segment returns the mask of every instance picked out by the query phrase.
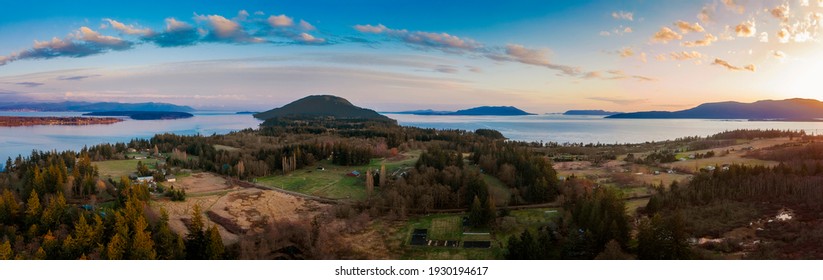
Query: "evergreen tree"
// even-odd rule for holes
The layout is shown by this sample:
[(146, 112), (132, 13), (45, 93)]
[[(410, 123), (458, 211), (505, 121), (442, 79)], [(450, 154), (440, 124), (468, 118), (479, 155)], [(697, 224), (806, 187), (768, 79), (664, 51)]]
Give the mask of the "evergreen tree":
[(223, 244), (222, 239), (216, 226), (214, 225), (208, 230), (207, 239), (206, 250), (206, 254), (210, 260), (220, 260), (224, 258), (225, 248)]
[(143, 216), (141, 216), (134, 222), (133, 232), (133, 236), (130, 249), (129, 251), (130, 259), (143, 260), (152, 260), (156, 258), (156, 252), (154, 248), (154, 243), (149, 232), (146, 229), (148, 225)]
[(0, 260), (12, 260), (14, 256), (9, 240), (5, 240), (1, 245), (0, 243)]
[(41, 217), (42, 209), (40, 203), (39, 197), (36, 191), (32, 190), (32, 191), (27, 202), (26, 217), (29, 224), (33, 224), (39, 222)]

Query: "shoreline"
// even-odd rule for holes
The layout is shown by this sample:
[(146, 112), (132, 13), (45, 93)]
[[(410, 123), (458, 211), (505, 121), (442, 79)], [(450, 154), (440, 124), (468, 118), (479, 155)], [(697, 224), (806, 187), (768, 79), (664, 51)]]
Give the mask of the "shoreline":
[(17, 116), (0, 116), (0, 127), (24, 127), (28, 126), (51, 125), (73, 126), (107, 124), (112, 124), (124, 121), (122, 118), (104, 118), (82, 117), (39, 117)]

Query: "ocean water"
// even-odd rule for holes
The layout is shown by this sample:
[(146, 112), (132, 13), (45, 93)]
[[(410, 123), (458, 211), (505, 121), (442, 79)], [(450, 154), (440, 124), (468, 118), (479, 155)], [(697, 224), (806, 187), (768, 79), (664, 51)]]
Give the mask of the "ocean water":
[(609, 119), (599, 116), (568, 116), (556, 114), (523, 116), (424, 116), (393, 114), (387, 114), (392, 118), (398, 120), (401, 125), (413, 126), (429, 128), (475, 130), (481, 128), (494, 129), (499, 131), (505, 136), (513, 140), (534, 142), (582, 143), (602, 143), (606, 144), (625, 143), (638, 143), (652, 141), (661, 141), (690, 136), (706, 136), (733, 129), (759, 129), (804, 130), (810, 134), (823, 134), (823, 122), (780, 122), (736, 120), (674, 119)]
[[(0, 161), (4, 163), (7, 157), (15, 157), (21, 154), (25, 156), (30, 155), (32, 150), (78, 150), (85, 146), (90, 146), (104, 143), (127, 142), (135, 138), (149, 138), (156, 134), (169, 133), (184, 135), (202, 135), (223, 134), (248, 128), (256, 128), (261, 122), (250, 115), (238, 115), (233, 112), (194, 112), (194, 117), (185, 119), (171, 120), (153, 120), (137, 121), (126, 118), (123, 122), (105, 125), (63, 126), (0, 127)], [(0, 112), (4, 116), (82, 116), (77, 112)]]
[[(732, 129), (780, 129), (803, 130), (811, 134), (823, 134), (823, 122), (751, 122), (743, 120), (657, 119), (610, 119), (594, 116), (533, 115), (529, 116), (424, 116), (388, 114), (402, 125), (428, 128), (473, 130), (481, 128), (496, 129), (511, 140), (568, 143), (634, 143), (666, 140), (689, 136), (705, 136)], [(141, 121), (129, 120), (109, 125), (6, 127), (0, 128), (0, 165), (9, 157), (31, 154), (31, 150), (78, 150), (84, 147), (103, 143), (126, 142), (135, 138), (149, 138), (156, 134), (171, 133), (186, 135), (200, 135), (222, 134), (247, 128), (257, 128), (261, 122), (250, 115), (238, 115), (233, 112), (195, 112), (193, 118), (174, 120)], [(81, 116), (76, 112), (0, 112), (0, 115), (15, 116)]]

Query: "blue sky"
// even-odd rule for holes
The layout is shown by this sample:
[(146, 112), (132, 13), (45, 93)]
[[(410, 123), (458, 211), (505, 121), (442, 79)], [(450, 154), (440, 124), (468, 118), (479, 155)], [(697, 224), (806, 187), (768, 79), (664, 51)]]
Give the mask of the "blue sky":
[(22, 2), (3, 3), (8, 12), (0, 20), (0, 102), (35, 100), (50, 101), (77, 100), (137, 102), (154, 101), (189, 105), (205, 109), (269, 109), (309, 94), (336, 94), (360, 105), (386, 111), (409, 109), (455, 109), (483, 105), (512, 105), (537, 113), (574, 109), (643, 110), (675, 110), (706, 102), (731, 100), (748, 101), (796, 97), (817, 98), (820, 81), (814, 75), (823, 69), (814, 62), (822, 58), (819, 38), (823, 1), (811, 0), (610, 1), (149, 1), (112, 5), (110, 1), (47, 1), (34, 5)]

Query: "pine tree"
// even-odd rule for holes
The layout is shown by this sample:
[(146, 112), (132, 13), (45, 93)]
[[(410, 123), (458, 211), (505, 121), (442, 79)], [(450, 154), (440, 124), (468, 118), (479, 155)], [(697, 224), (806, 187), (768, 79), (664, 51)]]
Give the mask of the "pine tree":
[(14, 256), (13, 253), (9, 240), (5, 240), (1, 245), (0, 243), (0, 260), (12, 260)]
[(152, 260), (156, 258), (156, 253), (154, 247), (154, 243), (149, 232), (145, 230), (148, 225), (143, 216), (140, 216), (135, 222), (133, 229), (134, 233), (129, 251), (130, 259), (141, 260)]
[(218, 230), (216, 226), (213, 225), (208, 231), (207, 238), (206, 250), (206, 254), (210, 260), (218, 260), (223, 259), (225, 248)]
[(112, 238), (108, 245), (106, 249), (106, 254), (109, 260), (118, 260), (122, 259), (125, 253), (126, 247), (126, 242), (119, 234), (115, 234)]
[(27, 202), (26, 217), (27, 221), (31, 224), (36, 223), (40, 220), (42, 209), (40, 203), (39, 197), (36, 191), (32, 190), (32, 191)]
[(204, 229), (205, 225), (201, 213), (201, 209), (199, 205), (195, 204), (192, 210), (191, 222), (188, 226), (189, 233), (186, 237), (186, 249), (187, 259), (201, 260), (209, 258), (206, 251), (206, 237)]

